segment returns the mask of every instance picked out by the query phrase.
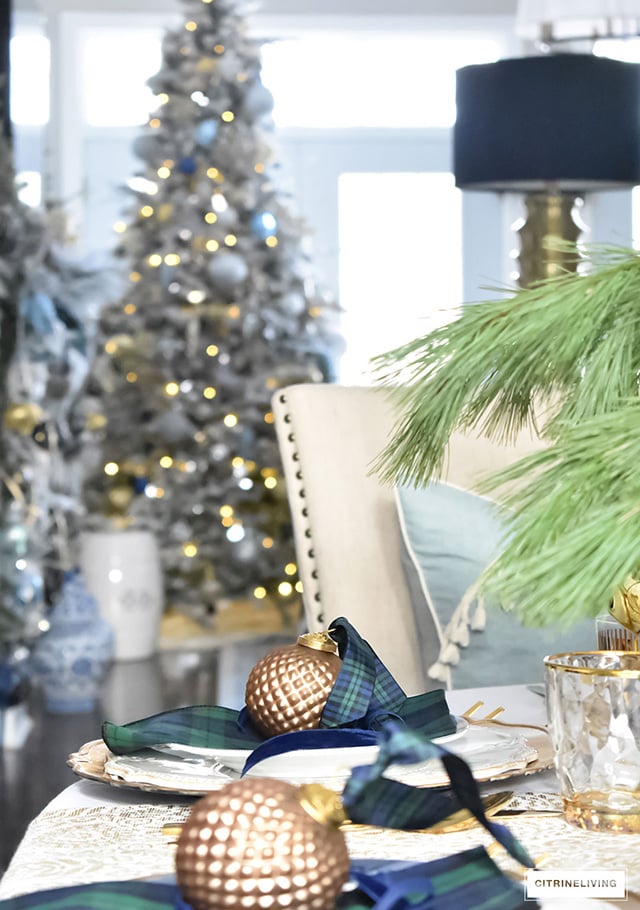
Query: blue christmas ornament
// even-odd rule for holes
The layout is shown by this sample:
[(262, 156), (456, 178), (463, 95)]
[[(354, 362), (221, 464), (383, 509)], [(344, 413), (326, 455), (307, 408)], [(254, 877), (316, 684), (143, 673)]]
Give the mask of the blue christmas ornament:
[(260, 239), (265, 240), (267, 237), (272, 236), (276, 233), (278, 225), (277, 220), (271, 212), (263, 211), (254, 214), (251, 219), (251, 228), (254, 234)]
[(197, 142), (201, 145), (208, 145), (216, 138), (218, 127), (217, 121), (212, 119), (205, 119), (196, 126), (195, 133)]
[(178, 170), (182, 173), (189, 175), (194, 174), (197, 168), (195, 159), (191, 156), (184, 156), (178, 163)]
[(31, 327), (34, 332), (39, 335), (44, 336), (51, 334), (58, 319), (53, 301), (48, 295), (40, 292), (34, 292), (26, 296), (20, 303), (21, 314), (23, 318)]
[(134, 493), (139, 495), (144, 493), (147, 485), (149, 481), (149, 479), (145, 477), (136, 477), (134, 480)]

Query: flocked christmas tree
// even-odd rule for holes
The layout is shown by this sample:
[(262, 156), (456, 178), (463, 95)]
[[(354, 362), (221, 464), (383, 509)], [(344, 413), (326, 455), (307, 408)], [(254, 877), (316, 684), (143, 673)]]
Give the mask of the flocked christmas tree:
[(46, 625), (47, 594), (55, 597), (62, 570), (70, 568), (72, 541), (79, 517), (79, 466), (85, 435), (81, 390), (91, 362), (92, 330), (100, 304), (104, 302), (105, 273), (73, 259), (64, 247), (59, 220), (40, 210), (32, 209), (19, 201), (9, 138), (0, 134), (0, 710), (20, 698), (30, 673), (29, 647)]
[(103, 311), (99, 352), (90, 389), (102, 448), (85, 496), (96, 527), (112, 520), (121, 527), (146, 525), (158, 533), (170, 604), (190, 607), (192, 611), (212, 609), (220, 596), (270, 596), (282, 605), (298, 594), (290, 519), (269, 400), (277, 388), (297, 381), (331, 381), (342, 342), (337, 332), (337, 306), (314, 285), (303, 224), (278, 186), (278, 168), (270, 141), (272, 97), (261, 81), (260, 44), (247, 34), (245, 2), (229, 0), (183, 0), (185, 24), (164, 36), (162, 69), (149, 82), (160, 103), (133, 147), (145, 167), (135, 180), (135, 200), (117, 252), (130, 264), (128, 288), (121, 299)]
[(42, 579), (37, 576), (46, 569), (52, 594), (62, 570), (73, 566), (75, 537), (80, 523), (81, 457), (87, 434), (82, 390), (92, 359), (96, 317), (110, 282), (103, 269), (77, 259), (66, 245), (59, 208), (49, 205), (46, 211), (30, 208), (19, 201), (9, 142), (0, 137), (0, 593), (0, 640), (29, 638), (35, 633), (42, 606)]

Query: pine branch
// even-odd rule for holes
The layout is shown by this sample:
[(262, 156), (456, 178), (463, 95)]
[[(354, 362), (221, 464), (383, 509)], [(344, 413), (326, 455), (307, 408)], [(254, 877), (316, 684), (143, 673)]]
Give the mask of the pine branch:
[(618, 408), (575, 425), (561, 424), (554, 446), (524, 458), (483, 485), (486, 493), (509, 481), (517, 487), (505, 497), (505, 518), (510, 535), (497, 561), (485, 573), (481, 585), (504, 605), (514, 604), (519, 614), (531, 625), (568, 625), (579, 618), (606, 610), (615, 589), (640, 566), (640, 439), (636, 430), (640, 423), (640, 401), (636, 398), (621, 402)]
[(492, 300), (465, 306), (459, 318), (427, 335), (375, 359), (374, 366), (383, 384), (402, 387), (394, 390), (401, 415), (391, 442), (374, 467), (384, 481), (423, 484), (441, 471), (449, 438), (455, 429), (472, 429), (501, 442), (509, 442), (526, 424), (535, 424), (537, 403), (545, 400), (560, 401), (558, 414), (544, 418), (539, 433), (554, 439), (560, 423), (573, 422), (614, 409), (619, 401), (636, 393), (640, 362), (640, 259), (635, 251), (612, 248), (599, 248), (589, 251), (591, 265), (598, 269), (585, 275), (570, 273), (515, 292), (511, 298)]

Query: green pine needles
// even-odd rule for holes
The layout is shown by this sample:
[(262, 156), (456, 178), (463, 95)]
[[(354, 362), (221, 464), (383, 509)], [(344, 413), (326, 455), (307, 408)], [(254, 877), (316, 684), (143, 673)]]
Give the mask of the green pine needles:
[(640, 373), (640, 255), (631, 249), (595, 248), (586, 251), (590, 270), (585, 274), (570, 273), (515, 292), (511, 297), (465, 306), (457, 320), (378, 358), (374, 362), (383, 383), (394, 386), (401, 414), (392, 443), (382, 454), (375, 469), (385, 481), (423, 485), (439, 475), (445, 461), (449, 437), (454, 430), (472, 431), (506, 443), (528, 424), (550, 445), (486, 481), (485, 490), (494, 492), (505, 507), (507, 535), (502, 553), (481, 579), (483, 589), (517, 611), (528, 625), (558, 624), (563, 626), (606, 609), (614, 590), (640, 563), (640, 401), (637, 390)]

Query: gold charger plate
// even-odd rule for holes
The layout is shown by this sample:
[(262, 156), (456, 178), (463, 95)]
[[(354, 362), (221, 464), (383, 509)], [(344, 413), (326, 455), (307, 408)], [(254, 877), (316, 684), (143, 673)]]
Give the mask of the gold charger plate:
[(107, 747), (102, 739), (86, 742), (77, 751), (68, 755), (67, 764), (76, 775), (87, 780), (105, 783), (111, 786), (126, 789), (131, 789), (153, 793), (165, 793), (200, 797), (206, 794), (209, 790), (183, 788), (177, 789), (171, 786), (163, 786), (142, 781), (124, 780), (107, 772), (106, 767), (108, 762), (115, 757)]

